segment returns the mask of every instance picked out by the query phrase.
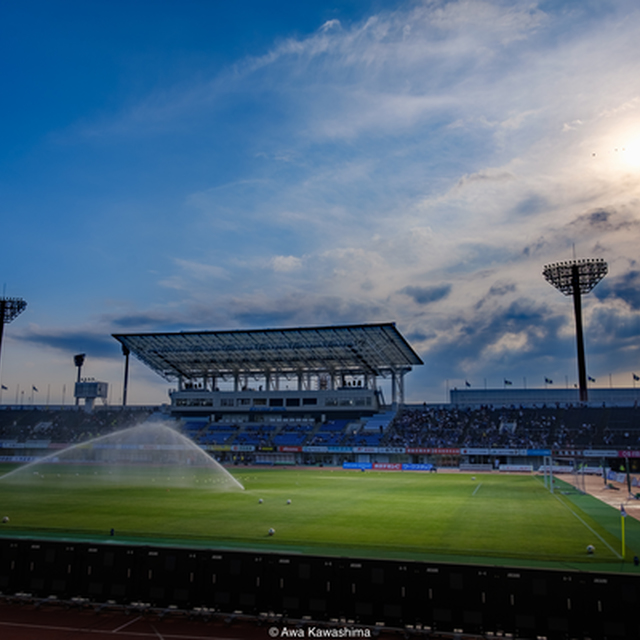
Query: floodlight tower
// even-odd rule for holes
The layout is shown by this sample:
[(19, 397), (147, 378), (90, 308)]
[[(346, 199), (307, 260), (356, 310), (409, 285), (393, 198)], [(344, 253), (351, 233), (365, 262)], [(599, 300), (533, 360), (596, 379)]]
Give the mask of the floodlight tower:
[[(77, 379), (76, 386), (81, 382), (81, 371), (85, 360), (86, 354), (78, 354), (74, 356), (74, 363), (78, 370), (77, 373)], [(76, 394), (76, 401), (75, 403), (78, 407), (80, 398)]]
[(5, 322), (7, 324), (14, 320), (19, 314), (23, 312), (27, 305), (23, 299), (17, 298), (10, 298), (2, 297), (0, 300), (0, 355), (1, 353), (2, 340)]
[(543, 275), (546, 280), (565, 295), (573, 295), (576, 328), (578, 363), (580, 402), (588, 402), (587, 380), (582, 322), (581, 296), (590, 292), (607, 273), (608, 269), (606, 261), (599, 259), (575, 259), (573, 260), (546, 265), (543, 270)]

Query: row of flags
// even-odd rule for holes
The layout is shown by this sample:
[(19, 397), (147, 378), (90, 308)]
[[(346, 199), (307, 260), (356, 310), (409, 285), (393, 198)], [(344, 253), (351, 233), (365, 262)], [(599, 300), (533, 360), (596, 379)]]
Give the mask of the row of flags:
[[(632, 372), (632, 377), (634, 382), (636, 381), (640, 381), (640, 376)], [(505, 378), (503, 382), (505, 386), (512, 386), (513, 382)], [(553, 380), (545, 376), (544, 380), (545, 384), (553, 384)], [(596, 379), (590, 376), (587, 376), (589, 382), (595, 383)], [(465, 380), (465, 385), (468, 389), (473, 385), (467, 380)]]
[[(1, 386), (2, 391), (3, 390), (8, 390), (8, 387), (3, 384)], [(37, 392), (39, 392), (37, 388), (34, 386), (32, 386), (32, 391)]]

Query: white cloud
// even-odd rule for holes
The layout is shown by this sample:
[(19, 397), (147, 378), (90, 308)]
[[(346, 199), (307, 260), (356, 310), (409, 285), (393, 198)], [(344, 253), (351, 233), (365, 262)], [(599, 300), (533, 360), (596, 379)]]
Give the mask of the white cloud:
[(298, 271), (302, 265), (302, 259), (295, 256), (274, 256), (271, 261), (271, 265), (274, 271), (279, 272), (289, 272)]
[(324, 32), (339, 28), (341, 27), (341, 22), (337, 19), (332, 19), (327, 21), (320, 27), (320, 31)]

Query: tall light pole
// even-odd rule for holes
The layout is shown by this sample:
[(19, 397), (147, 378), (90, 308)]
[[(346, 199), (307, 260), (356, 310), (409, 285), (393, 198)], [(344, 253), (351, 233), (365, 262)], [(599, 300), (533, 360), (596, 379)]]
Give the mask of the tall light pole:
[(601, 259), (575, 259), (573, 260), (546, 265), (543, 270), (543, 275), (547, 281), (564, 294), (573, 296), (576, 327), (580, 402), (588, 402), (587, 380), (582, 321), (581, 296), (590, 292), (608, 272), (607, 263)]
[(3, 337), (4, 325), (9, 323), (15, 319), (19, 314), (23, 312), (27, 305), (27, 304), (23, 299), (17, 298), (10, 298), (2, 297), (0, 300), (0, 354), (1, 356), (2, 339)]

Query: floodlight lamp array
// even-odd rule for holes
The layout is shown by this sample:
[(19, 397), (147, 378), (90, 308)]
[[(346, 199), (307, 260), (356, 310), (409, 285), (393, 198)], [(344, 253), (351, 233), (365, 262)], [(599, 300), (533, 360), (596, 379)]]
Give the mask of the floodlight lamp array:
[(17, 298), (0, 298), (0, 309), (2, 316), (2, 323), (9, 323), (16, 318), (19, 314), (23, 312), (27, 305), (27, 304), (23, 299)]
[(576, 287), (576, 277), (577, 281), (578, 294), (584, 294), (589, 293), (604, 277), (608, 271), (607, 263), (602, 259), (580, 259), (555, 263), (545, 266), (543, 270), (543, 275), (546, 280), (565, 295), (573, 295)]

